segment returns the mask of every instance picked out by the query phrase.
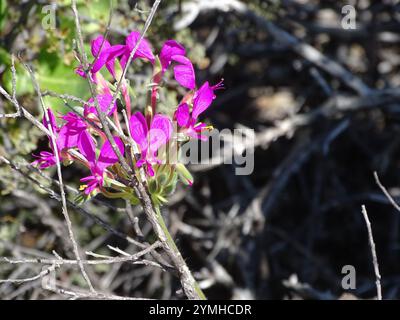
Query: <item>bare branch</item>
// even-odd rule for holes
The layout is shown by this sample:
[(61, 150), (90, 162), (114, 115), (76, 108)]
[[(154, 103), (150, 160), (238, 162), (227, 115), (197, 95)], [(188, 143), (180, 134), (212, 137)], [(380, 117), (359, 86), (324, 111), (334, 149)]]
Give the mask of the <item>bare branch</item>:
[(362, 205), (362, 212), (364, 219), (365, 220), (368, 232), (369, 244), (371, 251), (373, 262), (374, 270), (376, 278), (377, 299), (382, 301), (382, 293), (380, 279), (381, 281), (381, 276), (379, 271), (379, 267), (377, 257), (375, 245), (372, 233), (371, 224), (368, 217), (367, 212), (365, 205)]
[(400, 207), (395, 201), (388, 191), (382, 184), (378, 176), (377, 172), (374, 172), (374, 177), (377, 184), (389, 201), (393, 206), (396, 210), (400, 212)]
[(121, 88), (122, 83), (124, 80), (128, 69), (137, 50), (138, 50), (139, 46), (145, 35), (145, 34), (150, 26), (161, 0), (157, 0), (154, 2), (148, 17), (147, 18), (145, 24), (138, 40), (135, 46), (131, 52), (126, 64), (126, 65), (116, 87), (116, 91), (110, 104), (106, 110), (110, 110), (111, 107), (115, 102), (117, 98)]
[(20, 284), (28, 282), (31, 282), (42, 278), (46, 276), (55, 270), (57, 266), (56, 264), (52, 264), (50, 267), (46, 268), (40, 272), (40, 273), (35, 276), (27, 278), (17, 279), (9, 279), (1, 280), (0, 278), (0, 284), (3, 283), (11, 283)]
[[(124, 252), (124, 255), (116, 257), (109, 257), (101, 259), (95, 260), (80, 260), (84, 264), (91, 265), (110, 264), (128, 262), (134, 262), (143, 256), (150, 253), (160, 247), (161, 243), (157, 241), (145, 249), (134, 254), (128, 254)], [(11, 259), (4, 257), (0, 258), (0, 262), (4, 262), (12, 264), (38, 264), (63, 265), (78, 265), (79, 261), (75, 260), (58, 258), (56, 259)], [(3, 280), (0, 280), (0, 284)], [(158, 266), (162, 268), (159, 264)]]
[(51, 123), (48, 112), (48, 109), (43, 100), (41, 93), (39, 84), (32, 70), (29, 66), (24, 64), (30, 75), (36, 91), (39, 98), (40, 103), (44, 113), (44, 116), (47, 122), (51, 140), (52, 147), (56, 160), (57, 172), (59, 183), (62, 206), (62, 212), (67, 226), (70, 239), (73, 245), (73, 250), (80, 267), (81, 272), (91, 291), (96, 292), (86, 272), (82, 263), (80, 263), (81, 259), (80, 257), (78, 244), (77, 244), (72, 227), (72, 223), (69, 216), (65, 192), (62, 175), (61, 164), (59, 155), (57, 147), (56, 138), (52, 128)]
[(12, 85), (12, 97), (10, 97), (6, 91), (1, 87), (0, 88), (0, 93), (2, 93), (6, 98), (8, 100), (14, 105), (16, 109), (16, 113), (6, 114), (0, 114), (0, 119), (3, 118), (16, 118), (21, 116), (22, 112), (21, 113), (21, 108), (17, 101), (16, 96), (16, 75), (15, 62), (15, 58), (13, 54), (11, 56), (11, 65)]

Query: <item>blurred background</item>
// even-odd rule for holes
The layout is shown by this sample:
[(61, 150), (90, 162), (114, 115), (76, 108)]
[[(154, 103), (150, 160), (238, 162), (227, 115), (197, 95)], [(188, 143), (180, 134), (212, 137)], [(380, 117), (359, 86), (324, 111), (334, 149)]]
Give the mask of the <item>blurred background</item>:
[[(180, 185), (163, 212), (186, 261), (210, 299), (370, 299), (376, 297), (375, 277), (365, 221), (360, 207), (365, 204), (371, 222), (382, 280), (383, 298), (400, 299), (400, 214), (383, 193), (375, 181), (374, 171), (395, 200), (400, 198), (400, 93), (397, 89), (400, 84), (400, 1), (389, 1), (223, 0), (163, 0), (146, 35), (157, 53), (166, 39), (175, 39), (183, 44), (195, 66), (198, 86), (207, 80), (214, 84), (224, 77), (225, 89), (217, 92), (217, 98), (203, 117), (218, 129), (250, 128), (255, 130), (254, 171), (250, 176), (235, 175), (235, 165), (191, 166), (195, 181), (192, 187)], [(71, 95), (87, 100), (90, 96), (86, 81), (73, 73), (78, 64), (74, 56), (75, 24), (69, 1), (18, 1), (0, 0), (0, 85), (11, 93), (11, 53), (16, 54), (17, 98), (21, 105), (41, 120), (40, 107), (28, 74), (19, 61), (29, 62), (34, 68), (47, 103), (54, 111), (64, 113), (77, 103), (54, 97), (54, 93)], [(0, 161), (0, 255), (8, 257), (52, 257), (53, 250), (64, 257), (73, 257), (68, 241), (59, 203), (39, 186)], [(178, 278), (150, 265), (125, 264), (98, 265), (87, 268), (95, 286), (103, 291), (123, 296), (171, 299), (182, 298)], [(71, 216), (78, 241), (83, 250), (112, 255), (108, 244), (134, 254), (139, 249), (125, 240), (123, 235), (136, 236), (125, 210), (125, 202), (107, 200), (100, 197), (83, 205), (85, 209), (115, 228), (120, 236), (105, 229), (91, 218), (71, 208)], [(0, 119), (0, 155), (12, 160), (25, 170), (27, 163), (33, 161), (32, 154), (46, 148), (47, 138), (26, 119)], [(125, 36), (133, 30), (141, 30), (154, 1), (114, 1), (108, 38), (112, 44), (123, 43)], [(86, 49), (90, 53), (90, 41), (107, 30), (111, 3), (107, 0), (78, 1)], [(0, 299), (59, 299), (60, 295), (43, 289), (40, 279), (21, 284), (0, 283)], [(127, 74), (134, 86), (134, 108), (142, 108), (150, 71), (142, 62), (136, 61)], [(41, 270), (39, 265), (12, 265), (1, 261), (0, 279), (35, 276)], [(57, 269), (57, 282), (70, 288), (86, 286), (77, 268), (69, 266)], [(78, 165), (63, 168), (64, 181), (75, 191), (79, 186), (79, 178), (85, 173)], [(356, 273), (355, 288), (342, 288), (342, 268), (347, 265), (354, 266)], [(145, 239), (153, 241), (151, 229), (138, 206), (130, 211), (138, 217)], [(178, 98), (173, 83), (162, 98), (162, 106), (167, 109), (177, 105)], [(13, 106), (1, 96), (0, 113), (13, 113)], [(54, 168), (45, 171), (50, 176), (56, 177)], [(36, 174), (36, 179), (50, 183)], [(77, 195), (69, 191), (69, 199)]]

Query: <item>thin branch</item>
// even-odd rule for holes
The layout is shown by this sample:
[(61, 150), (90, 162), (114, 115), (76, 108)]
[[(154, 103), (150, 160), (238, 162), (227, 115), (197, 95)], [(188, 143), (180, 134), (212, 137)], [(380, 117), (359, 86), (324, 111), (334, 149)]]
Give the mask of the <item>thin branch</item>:
[(124, 80), (128, 69), (137, 50), (147, 31), (150, 26), (161, 0), (156, 0), (153, 4), (153, 5), (149, 14), (146, 20), (145, 24), (138, 40), (135, 46), (131, 52), (121, 76), (117, 84), (115, 93), (111, 102), (107, 109), (107, 110), (111, 110), (110, 109), (115, 102), (119, 93), (122, 83)]
[(31, 282), (42, 278), (46, 276), (52, 272), (58, 267), (56, 264), (52, 264), (50, 267), (46, 268), (40, 272), (40, 273), (35, 276), (27, 278), (17, 279), (9, 279), (1, 280), (0, 278), (0, 284), (3, 283), (9, 283), (20, 284), (28, 282)]
[(372, 233), (371, 224), (368, 217), (367, 212), (365, 205), (362, 205), (362, 212), (364, 219), (365, 220), (368, 232), (369, 244), (371, 251), (373, 262), (374, 270), (376, 278), (377, 299), (382, 301), (382, 293), (380, 279), (381, 281), (381, 276), (379, 271), (379, 267), (377, 257), (375, 245)]
[[(74, 208), (77, 212), (90, 219), (104, 228), (104, 229), (120, 238), (125, 240), (142, 248), (147, 246), (143, 244), (122, 233), (115, 229), (96, 215), (92, 214), (85, 209), (78, 205), (72, 202), (67, 199), (67, 203), (70, 207)], [(61, 203), (61, 196), (50, 188), (45, 186), (40, 182), (19, 168), (15, 163), (8, 159), (0, 155), (0, 161), (8, 165), (27, 179), (49, 194), (50, 198), (52, 198)]]
[(71, 6), (74, 14), (76, 27), (78, 36), (78, 45), (82, 60), (83, 60), (83, 67), (89, 86), (92, 96), (95, 102), (95, 107), (97, 112), (104, 132), (113, 150), (122, 166), (127, 173), (131, 174), (133, 173), (116, 144), (114, 137), (113, 137), (109, 127), (109, 123), (107, 122), (108, 116), (101, 110), (95, 90), (92, 83), (90, 74), (88, 70), (88, 59), (85, 51), (84, 46), (81, 28), (78, 11), (76, 5), (76, 0), (71, 0)]
[(41, 93), (39, 84), (32, 70), (29, 66), (24, 64), (30, 75), (36, 91), (39, 98), (40, 104), (43, 110), (45, 118), (47, 122), (50, 135), (53, 152), (55, 156), (56, 160), (57, 173), (59, 182), (60, 191), (62, 206), (62, 212), (64, 216), (66, 223), (70, 239), (73, 245), (73, 250), (79, 265), (81, 272), (91, 291), (96, 292), (86, 272), (82, 263), (80, 263), (81, 259), (80, 257), (78, 244), (77, 244), (72, 227), (72, 223), (69, 216), (65, 192), (62, 175), (61, 164), (57, 146), (56, 139), (51, 123), (48, 112), (48, 109), (43, 100)]
[[(78, 213), (93, 221), (95, 223), (99, 225), (105, 230), (112, 234), (113, 234), (129, 243), (133, 244), (142, 249), (145, 249), (151, 245), (147, 243), (142, 243), (128, 236), (117, 230), (99, 217), (91, 213), (82, 207), (74, 203), (67, 199), (67, 204), (71, 207)], [(40, 188), (49, 194), (51, 198), (55, 199), (56, 201), (61, 202), (61, 198), (59, 194), (54, 191), (50, 188), (45, 186), (40, 182), (33, 178), (33, 177), (22, 170), (13, 162), (9, 160), (2, 156), (0, 156), (0, 161), (8, 165), (19, 173), (27, 179), (35, 184)], [(171, 265), (164, 260), (161, 255), (156, 252), (157, 251), (152, 251), (151, 254), (165, 270), (174, 271)]]
[(379, 179), (377, 172), (374, 172), (374, 174), (375, 180), (377, 184), (386, 197), (396, 210), (400, 212), (400, 207), (395, 201), (388, 191), (387, 190), (382, 184)]
[[(17, 90), (16, 83), (16, 75), (15, 62), (15, 58), (13, 54), (11, 56), (11, 65), (12, 83), (12, 99), (16, 101), (16, 94)], [(21, 112), (20, 108), (17, 107), (17, 111), (20, 115), (21, 113)]]
[(107, 24), (106, 29), (103, 35), (103, 39), (97, 54), (94, 58), (92, 65), (94, 65), (98, 59), (103, 48), (106, 40), (107, 40), (110, 29), (111, 24), (113, 15), (113, 1), (111, 0), (109, 2), (110, 7), (109, 11), (109, 15)]
[[(0, 92), (8, 101), (14, 105), (17, 110), (20, 109), (24, 117), (43, 132), (48, 135), (50, 135), (50, 133), (48, 129), (39, 121), (22, 106), (20, 105), (18, 101), (13, 99), (1, 85), (0, 87)], [(14, 118), (19, 117), (19, 115), (15, 114), (0, 114), (0, 119), (3, 118)]]
[(59, 288), (54, 288), (48, 287), (46, 289), (58, 294), (63, 295), (69, 296), (72, 299), (87, 299), (108, 300), (152, 300), (150, 299), (142, 298), (126, 297), (120, 296), (101, 293), (96, 293), (84, 291), (74, 291), (69, 289)]
[[(143, 256), (150, 253), (160, 247), (161, 243), (157, 240), (156, 242), (144, 249), (134, 254), (128, 254), (124, 252), (124, 255), (116, 257), (109, 257), (101, 259), (95, 260), (81, 260), (82, 264), (91, 265), (110, 264), (128, 262), (134, 262)], [(3, 262), (11, 264), (38, 264), (63, 265), (77, 265), (80, 263), (76, 260), (58, 258), (56, 259), (11, 259), (4, 257), (0, 258), (0, 262)], [(5, 280), (0, 280), (0, 284), (2, 281), (4, 282)], [(159, 266), (162, 268), (162, 266), (158, 265)]]
[[(286, 31), (282, 29), (272, 22), (257, 12), (253, 11), (247, 4), (238, 0), (220, 0), (218, 1), (198, 1), (188, 2), (183, 5), (183, 11), (188, 12), (187, 17), (189, 23), (185, 25), (187, 26), (193, 22), (201, 11), (219, 10), (224, 12), (231, 10), (243, 15), (251, 20), (259, 27), (267, 31), (277, 41), (289, 47), (296, 53), (339, 80), (355, 91), (360, 95), (367, 95), (373, 90), (365, 84), (360, 78), (354, 75), (340, 64), (329, 58), (312, 46), (300, 40)], [(195, 13), (194, 17), (191, 16)], [(192, 10), (186, 10), (190, 8)]]
[(12, 102), (12, 103), (16, 109), (16, 113), (6, 114), (0, 114), (0, 119), (3, 118), (16, 118), (21, 116), (22, 114), (21, 108), (17, 101), (16, 96), (16, 75), (15, 62), (15, 58), (13, 54), (11, 56), (11, 65), (12, 85), (12, 97), (10, 97), (4, 89), (0, 87), (0, 91), (8, 100)]
[(74, 95), (64, 94), (60, 94), (50, 90), (46, 90), (42, 92), (42, 96), (49, 96), (59, 98), (63, 100), (68, 100), (72, 101), (77, 102), (83, 105), (86, 104), (88, 104), (88, 102), (78, 97), (72, 96)]

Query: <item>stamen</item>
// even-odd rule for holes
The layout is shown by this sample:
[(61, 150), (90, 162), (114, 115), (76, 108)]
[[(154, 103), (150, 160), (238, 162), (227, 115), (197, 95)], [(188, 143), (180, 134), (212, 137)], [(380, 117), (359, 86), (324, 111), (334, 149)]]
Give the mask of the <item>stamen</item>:
[(217, 90), (224, 89), (224, 83), (223, 85), (224, 78), (221, 78), (221, 79), (218, 83), (211, 87), (212, 90)]

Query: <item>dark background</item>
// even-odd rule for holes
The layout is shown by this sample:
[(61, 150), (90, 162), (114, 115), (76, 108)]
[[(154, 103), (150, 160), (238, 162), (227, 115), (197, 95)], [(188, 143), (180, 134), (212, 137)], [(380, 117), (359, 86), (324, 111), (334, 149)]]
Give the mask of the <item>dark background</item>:
[[(395, 199), (399, 195), (399, 123), (400, 7), (397, 1), (244, 1), (247, 10), (239, 10), (233, 1), (225, 6), (224, 2), (200, 1), (198, 15), (190, 23), (185, 7), (193, 1), (163, 1), (146, 36), (157, 50), (166, 39), (176, 39), (184, 44), (197, 69), (197, 85), (208, 79), (213, 84), (224, 78), (225, 90), (217, 92), (217, 99), (203, 117), (219, 129), (244, 126), (256, 130), (255, 169), (250, 176), (236, 176), (233, 165), (219, 165), (211, 168), (193, 167), (194, 187), (180, 185), (163, 212), (187, 262), (211, 299), (370, 299), (376, 297), (375, 278), (365, 222), (361, 213), (361, 205), (365, 205), (371, 222), (382, 279), (382, 289), (385, 300), (400, 298), (399, 213), (381, 192), (373, 175), (374, 170)], [(34, 65), (40, 75), (47, 74), (50, 80), (43, 80), (41, 88), (88, 98), (88, 93), (72, 71), (77, 65), (72, 53), (74, 36), (72, 14), (68, 2), (58, 2), (56, 30), (45, 32), (41, 27), (43, 2), (38, 1), (0, 1), (5, 9), (0, 16), (0, 84), (10, 88), (9, 52)], [(62, 223), (59, 204), (6, 165), (0, 164), (0, 255), (11, 257), (48, 256), (53, 249), (65, 256), (70, 255), (64, 239), (55, 233), (54, 228)], [(177, 279), (165, 272), (146, 266), (124, 264), (117, 267), (92, 268), (94, 283), (105, 290), (122, 296), (161, 298), (181, 298)], [(0, 154), (19, 161), (32, 161), (32, 153), (46, 146), (46, 139), (27, 122), (20, 119), (0, 119)], [(112, 43), (122, 42), (126, 33), (142, 28), (152, 1), (118, 1), (114, 6), (113, 21), (109, 38)], [(114, 235), (106, 232), (92, 221), (74, 212), (72, 218), (83, 250), (108, 253), (107, 243), (133, 253), (137, 249)], [(109, 7), (108, 1), (87, 1), (79, 6), (87, 43), (106, 28)], [(30, 285), (0, 284), (0, 297), (7, 299), (43, 299), (60, 297), (42, 290), (38, 282)], [(135, 236), (125, 214), (91, 202), (87, 207), (123, 233)], [(17, 70), (20, 77), (18, 99), (27, 108), (40, 117), (35, 97), (22, 68)], [(0, 263), (0, 278), (37, 275), (37, 267), (12, 266)], [(83, 283), (76, 269), (62, 268), (56, 273), (63, 285), (78, 286)], [(356, 270), (356, 289), (344, 290), (341, 285), (343, 265), (353, 265)], [(342, 29), (342, 6), (352, 4), (356, 13), (356, 29)], [(76, 187), (83, 170), (73, 166), (63, 170), (66, 183)], [(137, 207), (141, 226), (151, 240), (149, 227)], [(145, 75), (147, 71), (132, 70), (131, 79)], [(63, 101), (51, 104), (57, 110), (66, 111)], [(0, 99), (2, 110), (13, 110), (9, 104)], [(115, 201), (112, 206), (123, 207), (123, 203)], [(51, 79), (64, 79), (65, 83), (56, 83)]]

